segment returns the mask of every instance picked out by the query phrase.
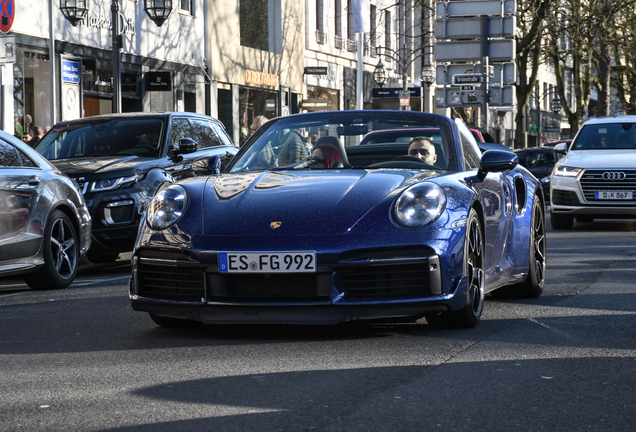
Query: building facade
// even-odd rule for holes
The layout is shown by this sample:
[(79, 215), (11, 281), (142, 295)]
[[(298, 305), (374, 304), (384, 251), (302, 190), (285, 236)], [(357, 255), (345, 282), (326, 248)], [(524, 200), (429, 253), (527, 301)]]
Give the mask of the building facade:
[[(59, 9), (59, 1), (28, 0), (17, 4), (12, 27), (7, 34), (15, 38), (15, 62), (2, 66), (2, 129), (10, 133), (20, 129), (26, 132), (35, 126), (50, 126), (58, 121), (112, 112), (113, 74), (111, 39), (111, 2), (107, 0), (92, 0), (87, 16), (76, 26), (71, 25)], [(204, 52), (201, 42), (204, 35), (204, 0), (182, 0), (177, 2), (168, 19), (160, 28), (147, 16), (140, 1), (120, 0), (120, 21), (122, 28), (121, 82), (122, 100), (122, 111), (205, 111), (205, 89)], [(55, 66), (50, 65), (52, 52)]]

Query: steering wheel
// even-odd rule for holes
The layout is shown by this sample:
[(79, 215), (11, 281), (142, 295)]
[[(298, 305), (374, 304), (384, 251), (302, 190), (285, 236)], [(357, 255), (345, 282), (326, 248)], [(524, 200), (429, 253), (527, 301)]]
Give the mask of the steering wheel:
[(416, 162), (426, 166), (422, 168), (435, 169), (440, 169), (432, 165), (431, 165), (427, 163), (421, 159), (417, 157), (408, 155), (402, 155), (392, 159), (395, 161), (401, 161)]

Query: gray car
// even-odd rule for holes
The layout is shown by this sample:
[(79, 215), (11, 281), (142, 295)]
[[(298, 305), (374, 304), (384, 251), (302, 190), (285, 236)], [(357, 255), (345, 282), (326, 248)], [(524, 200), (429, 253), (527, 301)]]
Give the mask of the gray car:
[(21, 275), (31, 289), (60, 289), (68, 287), (76, 276), (79, 259), (90, 247), (91, 219), (83, 197), (76, 183), (58, 170), (37, 152), (17, 139), (0, 130), (0, 276)]

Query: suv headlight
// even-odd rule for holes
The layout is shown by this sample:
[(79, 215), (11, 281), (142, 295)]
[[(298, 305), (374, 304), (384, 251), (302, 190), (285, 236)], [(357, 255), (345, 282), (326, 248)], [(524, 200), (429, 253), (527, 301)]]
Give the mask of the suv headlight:
[(572, 177), (576, 177), (582, 170), (582, 168), (571, 167), (567, 166), (560, 166), (556, 165), (554, 169), (554, 175), (557, 176)]
[(112, 190), (128, 186), (141, 180), (142, 176), (138, 174), (131, 176), (123, 177), (112, 179), (105, 179), (91, 182), (88, 188), (87, 192), (100, 192)]
[(445, 194), (439, 185), (433, 183), (420, 183), (407, 189), (399, 196), (394, 205), (394, 214), (398, 222), (405, 227), (410, 228), (417, 228), (422, 227), (432, 222), (438, 218), (445, 208), (446, 202)]
[(157, 192), (148, 206), (147, 215), (147, 220), (150, 226), (155, 229), (160, 230), (166, 229), (174, 224), (183, 216), (188, 204), (188, 195), (186, 189), (179, 185), (172, 184), (164, 188)]

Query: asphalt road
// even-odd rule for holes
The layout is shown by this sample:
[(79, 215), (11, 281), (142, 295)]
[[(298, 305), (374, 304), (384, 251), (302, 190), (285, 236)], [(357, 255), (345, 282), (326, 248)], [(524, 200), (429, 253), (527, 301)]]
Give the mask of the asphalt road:
[(189, 431), (193, 430), (234, 431), (633, 431), (636, 408), (636, 222), (605, 221), (592, 224), (577, 224), (572, 231), (548, 231), (548, 279), (544, 296), (534, 300), (487, 300), (482, 323), (470, 330), (443, 330), (429, 327), (424, 320), (408, 324), (341, 325), (332, 327), (208, 326), (192, 329), (164, 329), (155, 325), (146, 314), (132, 311), (127, 295), (126, 260), (117, 261), (116, 266), (92, 268), (101, 281), (81, 278), (67, 290), (43, 292), (21, 291), (19, 285), (0, 293), (0, 431)]

